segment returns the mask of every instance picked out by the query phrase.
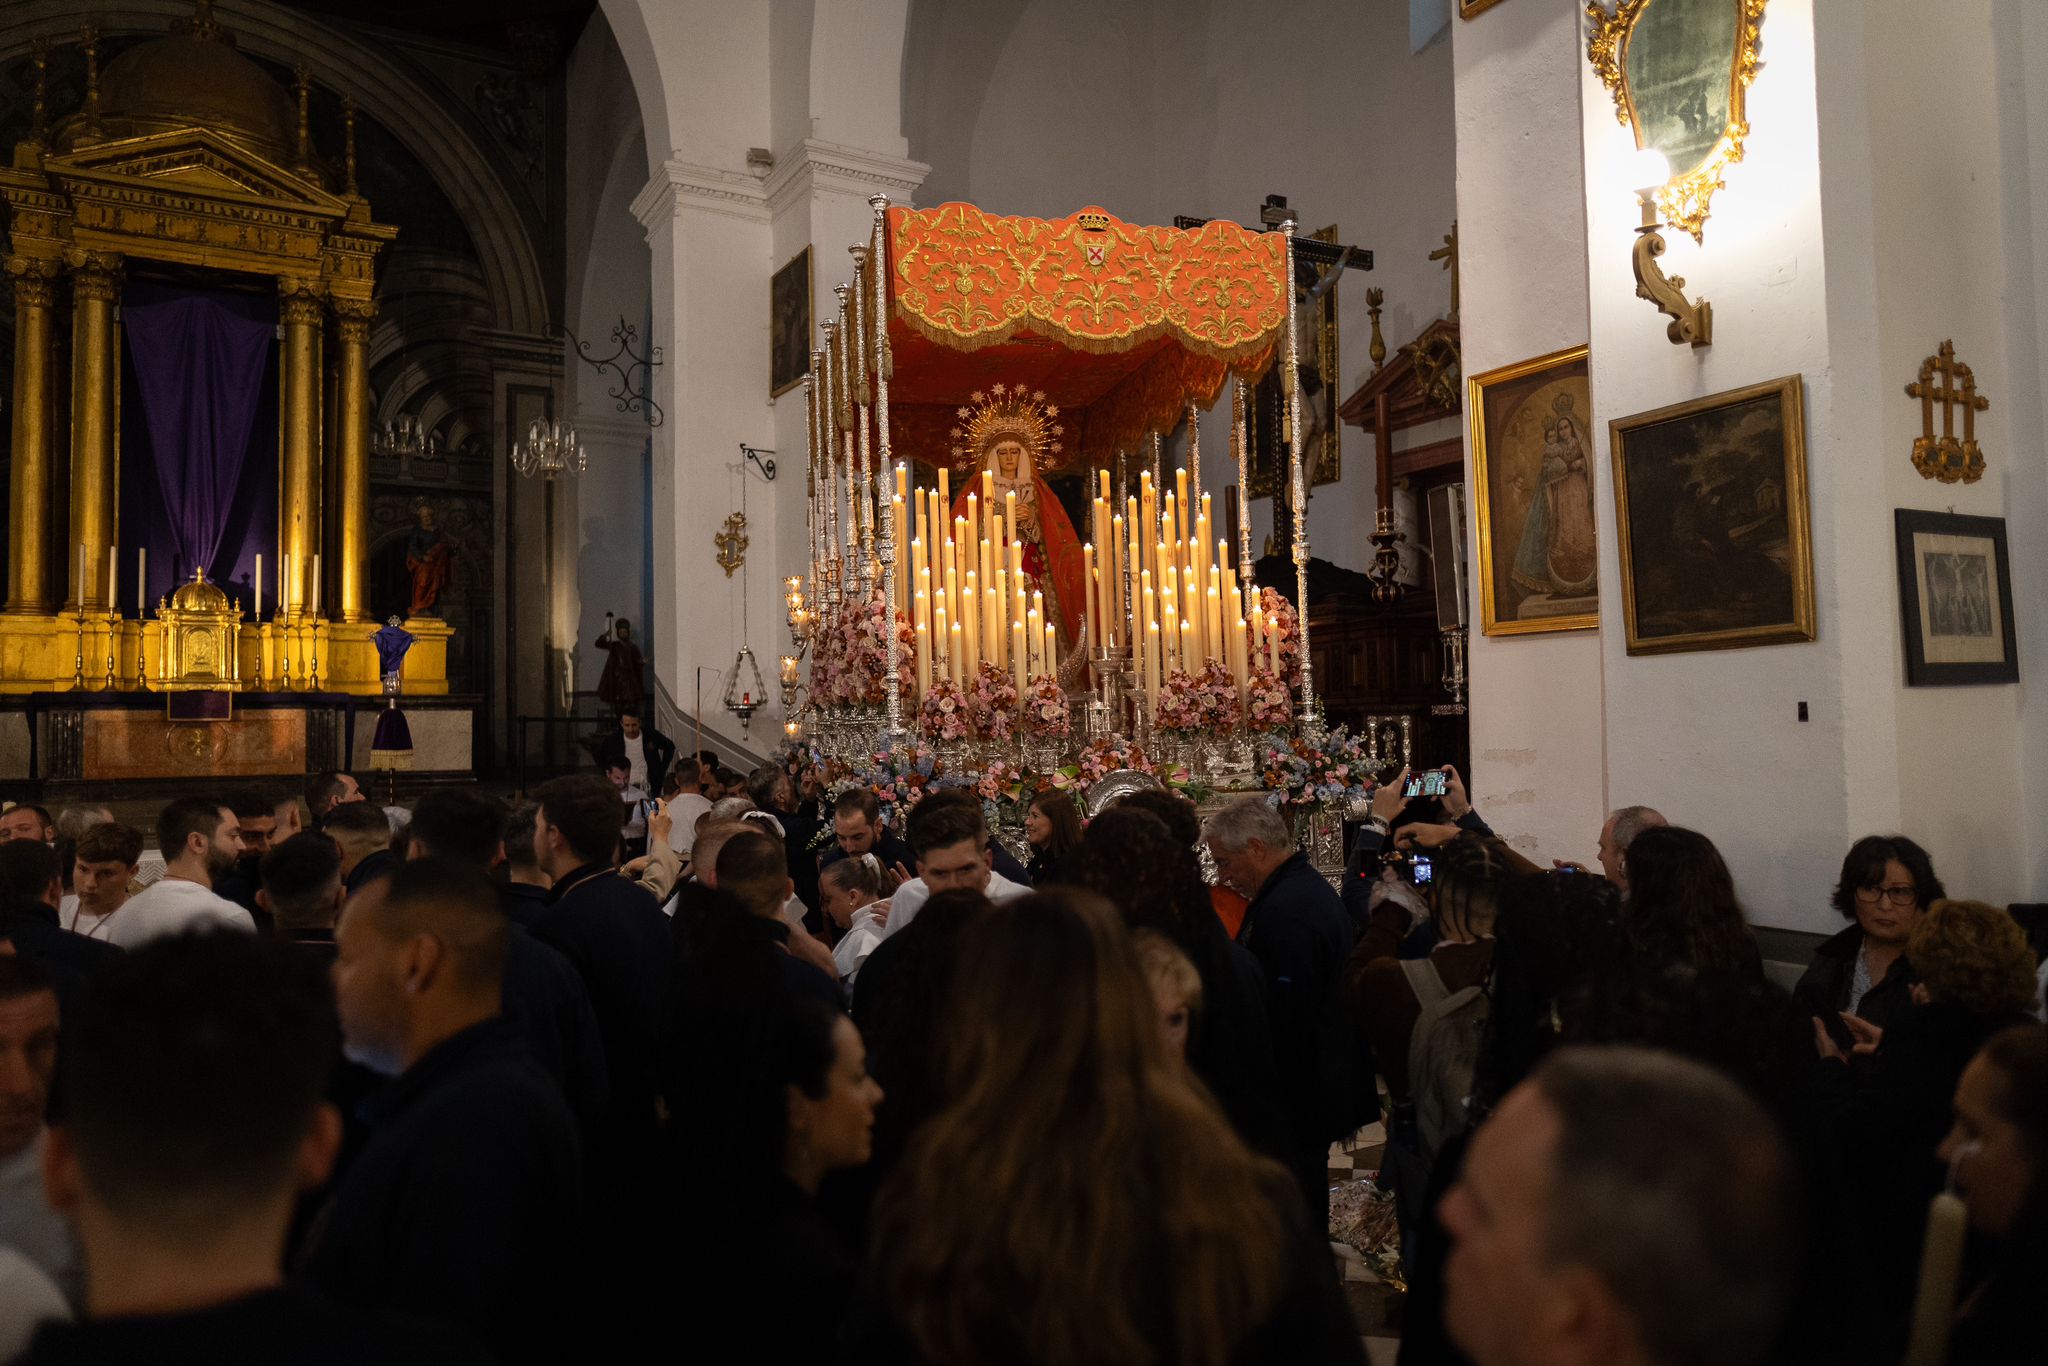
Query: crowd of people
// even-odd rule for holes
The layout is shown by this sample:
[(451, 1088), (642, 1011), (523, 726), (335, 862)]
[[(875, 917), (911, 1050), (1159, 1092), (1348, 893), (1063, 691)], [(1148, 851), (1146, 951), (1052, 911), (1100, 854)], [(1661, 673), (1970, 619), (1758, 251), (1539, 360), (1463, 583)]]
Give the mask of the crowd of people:
[[(659, 1351), (694, 1360), (817, 1363), (1362, 1363), (1367, 1355), (1329, 1243), (1329, 1151), (1381, 1123), (1407, 1287), (1400, 1363), (1721, 1365), (1896, 1362), (1929, 1320), (1955, 1366), (2028, 1359), (2030, 1294), (2048, 1268), (2048, 1047), (2038, 946), (2011, 910), (1950, 896), (1925, 849), (1898, 834), (1858, 840), (1828, 896), (1845, 921), (1790, 992), (1773, 984), (1726, 863), (1708, 836), (1641, 806), (1618, 809), (1597, 834), (1597, 865), (1537, 865), (1490, 830), (1451, 769), (1436, 800), (1378, 787), (1337, 886), (1312, 867), (1280, 809), (1256, 794), (1198, 810), (1167, 788), (1133, 793), (1089, 815), (1063, 790), (1031, 799), (1018, 852), (993, 839), (981, 797), (943, 784), (900, 811), (792, 756), (741, 774), (626, 717), (583, 771), (506, 802), (473, 785), (429, 788), (407, 807), (376, 805), (349, 776), (168, 801), (145, 833), (94, 807), (0, 811), (0, 1361), (608, 1361)], [(1970, 1228), (1954, 1297), (1917, 1295), (1931, 1200), (1959, 1196)]]

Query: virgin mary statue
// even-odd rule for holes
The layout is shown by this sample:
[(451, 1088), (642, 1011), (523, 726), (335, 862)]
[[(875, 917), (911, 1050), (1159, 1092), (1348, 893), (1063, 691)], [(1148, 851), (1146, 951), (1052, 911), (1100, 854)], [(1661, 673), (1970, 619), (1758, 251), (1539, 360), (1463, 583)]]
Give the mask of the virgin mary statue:
[[(974, 475), (986, 470), (992, 477), (995, 512), (1006, 508), (1006, 494), (1015, 493), (1017, 525), (1009, 533), (1021, 543), (1026, 595), (1035, 591), (1044, 594), (1048, 618), (1057, 624), (1064, 646), (1073, 647), (1079, 640), (1086, 595), (1082, 547), (1069, 517), (1040, 472), (1058, 463), (1062, 428), (1056, 423), (1058, 407), (1044, 403), (1044, 393), (996, 384), (987, 394), (977, 392), (970, 397), (974, 406), (957, 410), (962, 424), (953, 428), (955, 467)], [(966, 516), (966, 496), (981, 489), (980, 478), (964, 478), (950, 513), (955, 517)]]

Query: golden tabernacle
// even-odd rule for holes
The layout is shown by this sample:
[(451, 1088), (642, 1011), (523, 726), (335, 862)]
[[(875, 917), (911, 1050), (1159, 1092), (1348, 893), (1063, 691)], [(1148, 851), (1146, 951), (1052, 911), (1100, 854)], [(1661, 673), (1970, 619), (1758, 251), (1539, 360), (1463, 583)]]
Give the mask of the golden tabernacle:
[[(166, 36), (128, 48), (101, 68), (93, 30), (83, 33), (87, 80), (82, 107), (61, 119), (47, 116), (46, 55), (37, 52), (32, 128), (0, 173), (16, 328), (10, 407), (12, 456), (4, 613), (0, 611), (0, 693), (185, 687), (378, 693), (381, 677), (367, 605), (370, 427), (368, 344), (377, 256), (398, 230), (376, 221), (357, 187), (353, 105), (346, 105), (341, 158), (323, 161), (309, 136), (309, 76), (289, 92), (243, 54), (203, 1)], [(223, 370), (241, 386), (220, 399), (179, 343), (143, 339), (144, 316), (187, 318), (220, 331)], [(446, 693), (447, 625), (416, 619), (403, 682), (408, 694)], [(176, 431), (167, 410), (215, 404)]]

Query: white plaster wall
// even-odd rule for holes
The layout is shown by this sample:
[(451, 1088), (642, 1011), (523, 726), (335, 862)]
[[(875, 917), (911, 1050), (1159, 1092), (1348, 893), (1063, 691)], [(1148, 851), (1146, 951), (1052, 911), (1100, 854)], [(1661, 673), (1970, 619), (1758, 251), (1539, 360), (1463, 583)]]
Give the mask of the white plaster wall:
[(2048, 826), (2048, 635), (2038, 606), (2048, 594), (2048, 539), (2037, 530), (2048, 525), (2048, 451), (2034, 435), (2048, 427), (2048, 243), (2048, 177), (2032, 170), (2048, 153), (2048, 8), (2025, 0), (2007, 0), (1994, 15), (1996, 76), (2002, 100), (2001, 173), (2013, 181), (2006, 205), (2005, 314), (2008, 328), (2011, 431), (2024, 434), (2010, 445), (2006, 463), (2015, 591), (2022, 605), (2017, 625), (2021, 664), (2019, 765), (2021, 782), (2020, 824), (2028, 900), (2048, 896), (2048, 849), (2027, 834)]
[[(1383, 330), (1391, 350), (1449, 309), (1449, 281), (1440, 264), (1427, 261), (1455, 217), (1450, 51), (1445, 42), (1408, 56), (1408, 18), (1401, 6), (1313, 0), (1256, 10), (1222, 0), (1129, 0), (1109, 5), (1076, 0), (912, 0), (904, 80), (904, 125), (912, 155), (933, 165), (919, 202), (966, 199), (991, 212), (1058, 216), (1094, 203), (1131, 222), (1169, 224), (1177, 213), (1253, 222), (1267, 193), (1287, 195), (1306, 233), (1336, 222), (1344, 240), (1376, 251), (1374, 272), (1348, 272), (1339, 289), (1341, 400), (1369, 375), (1366, 287), (1386, 289)], [(1368, 565), (1374, 489), (1371, 438), (1354, 427), (1343, 430), (1343, 482), (1313, 493), (1308, 527), (1313, 553), (1355, 569)], [(1202, 420), (1204, 481), (1221, 519), (1223, 488), (1235, 478), (1225, 456), (1228, 394)], [(1271, 498), (1251, 504), (1255, 548), (1271, 530)]]
[[(1515, 3), (1451, 25), (1457, 88), (1457, 201), (1461, 240), (1463, 361), (1467, 376), (1587, 341), (1585, 214), (1581, 166), (1579, 69), (1584, 63), (1576, 9)], [(1501, 835), (1531, 857), (1590, 859), (1607, 805), (1601, 641), (1597, 631), (1490, 637), (1480, 634), (1478, 594), (1474, 591), (1468, 652), (1473, 796)], [(1642, 799), (1624, 789), (1613, 794), (1617, 805)], [(1476, 541), (1476, 520), (1468, 511), (1468, 533)], [(1467, 488), (1472, 487), (1467, 437)]]

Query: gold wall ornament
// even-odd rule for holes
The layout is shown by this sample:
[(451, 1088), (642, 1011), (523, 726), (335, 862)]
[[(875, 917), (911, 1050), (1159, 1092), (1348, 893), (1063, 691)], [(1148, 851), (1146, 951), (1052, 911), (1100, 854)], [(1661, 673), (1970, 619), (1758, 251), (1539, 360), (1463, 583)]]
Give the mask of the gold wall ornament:
[[(1916, 381), (1905, 386), (1906, 395), (1922, 400), (1923, 434), (1913, 442), (1912, 463), (1923, 477), (1946, 483), (1975, 483), (1983, 477), (1986, 463), (1974, 434), (1974, 415), (1989, 408), (1989, 400), (1977, 393), (1972, 367), (1957, 360), (1952, 339), (1942, 341), (1936, 355), (1929, 356), (1922, 364)], [(1937, 437), (1934, 431), (1934, 405), (1942, 407), (1942, 434)], [(1964, 427), (1959, 440), (1954, 432), (1956, 410), (1961, 409)]]
[(1654, 198), (1649, 192), (1641, 195), (1642, 219), (1631, 257), (1638, 298), (1648, 301), (1673, 320), (1667, 327), (1667, 338), (1674, 344), (1689, 344), (1697, 350), (1712, 343), (1712, 305), (1703, 298), (1696, 302), (1688, 300), (1684, 292), (1686, 282), (1683, 276), (1667, 276), (1657, 262), (1666, 250)]
[(748, 542), (746, 531), (747, 520), (744, 512), (734, 512), (727, 517), (722, 528), (713, 538), (716, 548), (716, 560), (729, 579), (744, 563)]
[(1724, 187), (1725, 168), (1742, 159), (1748, 132), (1744, 97), (1760, 66), (1760, 31), (1768, 0), (1617, 0), (1611, 13), (1601, 0), (1587, 0), (1585, 11), (1591, 23), (1587, 51), (1593, 70), (1615, 99), (1618, 121), (1634, 132), (1637, 148), (1661, 151), (1670, 163), (1671, 176), (1654, 193), (1663, 221), (1681, 228), (1701, 242), (1713, 194)]
[(1376, 374), (1385, 365), (1387, 347), (1382, 329), (1382, 317), (1385, 293), (1381, 287), (1369, 287), (1366, 294), (1371, 332), (1368, 354)]

